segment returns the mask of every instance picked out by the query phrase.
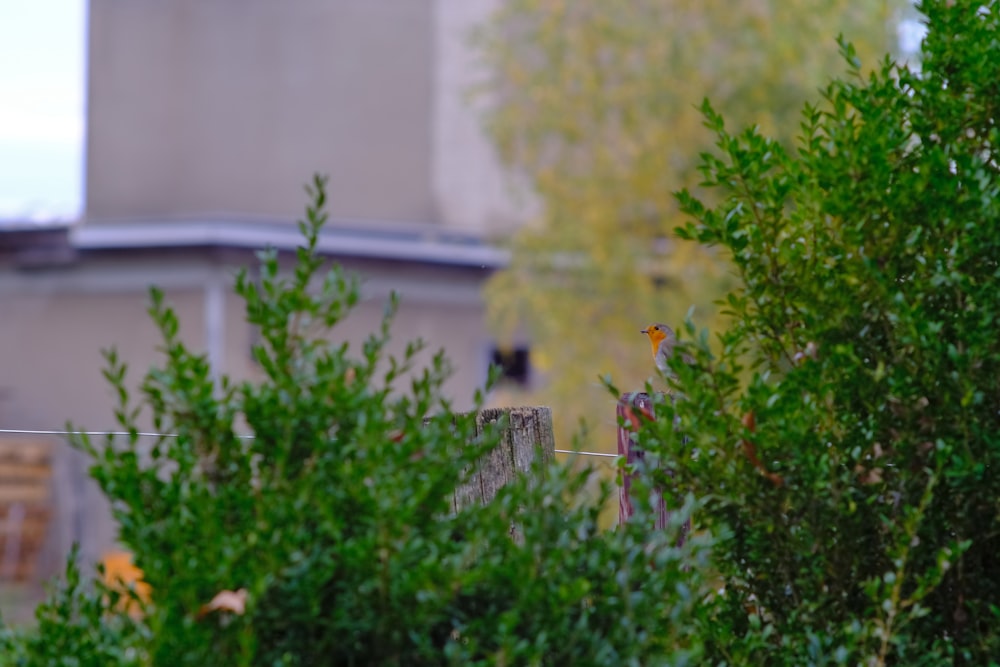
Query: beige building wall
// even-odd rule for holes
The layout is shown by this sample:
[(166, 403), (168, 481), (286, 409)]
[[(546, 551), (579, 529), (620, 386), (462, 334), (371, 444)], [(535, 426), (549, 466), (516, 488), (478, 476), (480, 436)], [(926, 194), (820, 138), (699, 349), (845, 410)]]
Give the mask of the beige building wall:
[[(491, 144), (483, 129), (483, 111), (489, 99), (483, 96), (483, 84), (487, 75), (484, 63), (470, 43), (473, 31), (484, 23), (503, 4), (503, 0), (435, 0), (435, 81), (433, 115), (433, 189), (441, 221), (448, 226), (480, 231), (492, 235), (505, 235), (531, 217), (534, 207), (527, 188), (502, 169)], [(475, 86), (481, 91), (476, 95), (470, 94)]]
[[(179, 318), (182, 337), (194, 351), (209, 354), (216, 370), (237, 381), (261, 378), (250, 352), (257, 334), (244, 318), (243, 302), (232, 292), (234, 270), (249, 260), (247, 253), (232, 253), (220, 259), (217, 252), (187, 251), (130, 257), (127, 253), (48, 271), (26, 272), (0, 266), (0, 429), (61, 430), (69, 420), (77, 428), (96, 431), (119, 430), (113, 414), (116, 398), (100, 372), (106, 366), (100, 350), (114, 346), (129, 367), (129, 385), (139, 399), (138, 387), (147, 369), (163, 360), (157, 349), (161, 338), (147, 315), (149, 283), (161, 286)], [(382, 261), (345, 260), (346, 268), (362, 276), (362, 299), (353, 313), (330, 333), (332, 341), (348, 341), (359, 356), (362, 341), (380, 325), (390, 289), (399, 291), (403, 304), (396, 318), (388, 353), (400, 356), (408, 342), (421, 337), (429, 344), (425, 362), (436, 349), (446, 349), (456, 371), (444, 389), (458, 409), (470, 409), (474, 393), (485, 381), (489, 350), (478, 291), (483, 273), (459, 268), (418, 267)], [(115, 529), (106, 500), (87, 474), (88, 458), (70, 449), (63, 437), (39, 435), (54, 444), (53, 512), (48, 543), (37, 569), (42, 577), (58, 572), (72, 543), (80, 542), (82, 558), (91, 563), (115, 547)], [(149, 414), (144, 414), (139, 427), (150, 430)]]
[(506, 232), (523, 217), (481, 127), (480, 112), (469, 103), (468, 92), (485, 74), (469, 43), (471, 29), (487, 19), (502, 0), (136, 0), (91, 0), (87, 174), (87, 219), (95, 220), (223, 214), (289, 219), (301, 209), (303, 183), (316, 171), (330, 174), (330, 209), (333, 219), (429, 222), (491, 234)]
[[(206, 256), (182, 261), (152, 257), (141, 260), (111, 260), (34, 275), (0, 268), (0, 367), (0, 428), (59, 429), (69, 420), (84, 428), (112, 429), (114, 396), (100, 373), (105, 363), (100, 351), (114, 346), (129, 365), (134, 387), (153, 362), (159, 360), (159, 335), (148, 316), (148, 285), (155, 284), (164, 289), (168, 300), (180, 316), (182, 337), (194, 350), (208, 354), (216, 370), (239, 380), (257, 378), (257, 371), (249, 350), (255, 339), (252, 327), (244, 320), (243, 301), (231, 291), (236, 265), (220, 265)], [(466, 269), (408, 268), (380, 262), (344, 261), (346, 268), (362, 276), (361, 299), (353, 314), (332, 331), (333, 339), (358, 345), (379, 326), (391, 289), (403, 300), (392, 329), (391, 354), (401, 354), (408, 342), (421, 337), (431, 350), (446, 349), (457, 371), (445, 388), (461, 410), (472, 406), (472, 395), (485, 381), (489, 350), (479, 291), (484, 274)], [(221, 289), (221, 302), (212, 302), (214, 289)]]
[[(142, 316), (147, 303), (141, 285), (119, 285), (111, 289), (93, 290), (93, 277), (70, 271), (39, 275), (0, 271), (0, 359), (2, 395), (0, 402), (0, 428), (36, 431), (63, 430), (70, 421), (76, 429), (114, 430), (113, 416), (114, 395), (100, 373), (105, 365), (100, 350), (115, 346), (132, 369), (130, 386), (137, 389), (143, 370), (155, 360), (156, 333), (148, 318)], [(72, 543), (80, 542), (82, 558), (92, 563), (114, 544), (115, 532), (107, 502), (87, 476), (88, 459), (70, 448), (62, 436), (28, 434), (20, 437), (49, 440), (54, 448), (51, 520), (47, 544), (35, 569), (38, 576), (57, 574)], [(183, 322), (183, 334), (193, 345), (201, 345), (202, 306), (199, 289), (170, 289), (169, 296)]]
[(302, 185), (316, 170), (329, 174), (332, 217), (433, 222), (438, 217), (431, 190), (431, 92), (433, 83), (432, 0), (99, 0), (91, 0), (87, 147), (87, 219), (96, 219), (224, 213), (274, 217), (295, 216), (302, 208)]

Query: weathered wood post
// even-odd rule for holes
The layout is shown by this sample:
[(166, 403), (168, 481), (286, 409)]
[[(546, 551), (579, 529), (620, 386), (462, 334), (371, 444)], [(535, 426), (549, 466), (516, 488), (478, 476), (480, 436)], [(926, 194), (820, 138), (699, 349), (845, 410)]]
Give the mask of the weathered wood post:
[[(617, 451), (619, 456), (624, 457), (628, 467), (633, 468), (645, 459), (645, 454), (636, 442), (635, 437), (641, 425), (640, 420), (650, 420), (654, 419), (653, 408), (653, 397), (643, 392), (633, 392), (621, 396), (617, 404), (616, 414), (618, 426), (617, 435)], [(635, 511), (632, 495), (632, 481), (637, 473), (624, 471), (619, 486), (619, 525), (629, 521)], [(660, 493), (656, 495), (655, 529), (663, 529), (666, 525), (667, 514), (665, 500)]]
[(502, 431), (500, 444), (486, 456), (478, 470), (466, 484), (456, 490), (452, 508), (457, 511), (471, 503), (486, 504), (494, 498), (498, 490), (521, 474), (527, 473), (536, 459), (551, 460), (554, 456), (554, 436), (551, 410), (546, 407), (487, 408), (476, 415), (477, 435), (504, 419), (508, 422)]
[[(619, 456), (624, 457), (629, 467), (634, 470), (636, 465), (645, 461), (645, 452), (637, 445), (636, 436), (644, 421), (651, 421), (655, 419), (654, 408), (656, 401), (654, 397), (644, 392), (631, 392), (620, 397), (616, 410), (618, 427), (617, 432), (617, 449)], [(619, 525), (629, 521), (635, 512), (635, 499), (632, 495), (632, 481), (640, 473), (625, 471), (619, 485)], [(662, 489), (656, 489), (652, 500), (654, 504), (654, 529), (661, 530), (666, 527), (670, 516)], [(691, 529), (688, 521), (680, 533), (679, 543), (683, 544), (686, 534)], [(662, 399), (666, 394), (657, 394)]]

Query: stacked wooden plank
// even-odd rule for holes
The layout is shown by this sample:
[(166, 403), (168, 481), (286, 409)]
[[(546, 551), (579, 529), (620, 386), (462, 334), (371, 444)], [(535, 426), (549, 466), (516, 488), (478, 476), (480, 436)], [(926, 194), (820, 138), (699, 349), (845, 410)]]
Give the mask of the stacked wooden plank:
[(0, 580), (13, 581), (25, 581), (33, 578), (38, 557), (45, 539), (52, 508), (51, 480), (52, 476), (52, 447), (49, 441), (23, 438), (0, 437)]

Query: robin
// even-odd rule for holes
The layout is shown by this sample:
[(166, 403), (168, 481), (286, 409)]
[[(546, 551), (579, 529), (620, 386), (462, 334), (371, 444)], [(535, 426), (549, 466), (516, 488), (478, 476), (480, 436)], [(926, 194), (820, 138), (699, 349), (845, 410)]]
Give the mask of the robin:
[[(667, 324), (653, 324), (640, 331), (649, 338), (655, 363), (660, 372), (669, 378), (675, 376), (668, 364), (669, 359), (673, 356), (678, 343), (675, 332)], [(694, 359), (688, 354), (682, 352), (682, 358), (686, 364), (694, 364)]]

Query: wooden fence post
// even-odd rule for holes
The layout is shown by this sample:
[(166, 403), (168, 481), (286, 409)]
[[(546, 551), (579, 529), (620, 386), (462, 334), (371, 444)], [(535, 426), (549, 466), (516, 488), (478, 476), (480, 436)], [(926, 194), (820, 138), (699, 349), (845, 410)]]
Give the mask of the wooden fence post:
[(554, 436), (551, 410), (546, 407), (485, 408), (476, 417), (477, 435), (506, 417), (508, 426), (502, 431), (500, 444), (484, 458), (479, 469), (467, 483), (456, 490), (452, 508), (457, 511), (471, 503), (486, 504), (494, 498), (498, 490), (519, 475), (527, 473), (536, 459), (551, 460), (554, 456)]
[[(630, 467), (645, 460), (645, 452), (637, 445), (636, 436), (642, 421), (652, 421), (655, 417), (654, 412), (655, 398), (644, 392), (632, 392), (621, 396), (617, 404), (616, 413), (618, 426), (617, 433), (617, 453), (624, 458)], [(623, 472), (619, 487), (619, 525), (629, 521), (634, 514), (636, 500), (632, 496), (632, 481), (640, 473), (634, 472)], [(656, 489), (654, 493), (654, 529), (661, 530), (665, 528), (670, 516), (662, 489)], [(678, 543), (683, 544), (686, 535), (690, 528), (689, 520), (681, 531)], [(664, 394), (659, 394), (661, 401)]]

